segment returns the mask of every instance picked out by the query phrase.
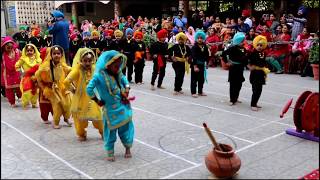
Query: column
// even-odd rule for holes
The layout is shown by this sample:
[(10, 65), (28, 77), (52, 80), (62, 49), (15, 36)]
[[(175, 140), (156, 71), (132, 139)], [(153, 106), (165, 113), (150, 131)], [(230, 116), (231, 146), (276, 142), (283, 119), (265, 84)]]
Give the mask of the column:
[(77, 8), (76, 3), (73, 2), (71, 5), (72, 17), (71, 16), (72, 22), (78, 29), (78, 21)]
[(120, 3), (120, 1), (119, 0), (115, 0), (114, 3), (114, 18), (116, 19), (120, 18), (118, 17), (121, 16)]
[(184, 15), (186, 18), (188, 16), (189, 6), (189, 0), (179, 0), (179, 5), (178, 9), (184, 12), (183, 16)]

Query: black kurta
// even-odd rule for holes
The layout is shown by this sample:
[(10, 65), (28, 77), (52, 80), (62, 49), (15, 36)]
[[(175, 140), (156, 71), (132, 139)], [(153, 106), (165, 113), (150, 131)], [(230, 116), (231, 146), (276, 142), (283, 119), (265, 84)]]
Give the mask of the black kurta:
[[(266, 67), (266, 62), (265, 58), (266, 56), (264, 52), (261, 52), (255, 51), (251, 53), (249, 57), (249, 63), (250, 65), (254, 65), (263, 68), (261, 67)], [(260, 70), (252, 70), (249, 77), (251, 85), (252, 84), (265, 84), (265, 75), (264, 71)]]

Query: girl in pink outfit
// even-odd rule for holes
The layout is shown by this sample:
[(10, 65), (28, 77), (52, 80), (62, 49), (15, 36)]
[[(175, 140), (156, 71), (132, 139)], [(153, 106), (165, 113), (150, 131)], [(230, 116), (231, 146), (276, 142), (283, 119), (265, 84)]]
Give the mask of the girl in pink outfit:
[(291, 56), (289, 58), (289, 73), (297, 73), (301, 74), (303, 70), (304, 67), (306, 66), (309, 52), (309, 50), (311, 47), (311, 41), (309, 40), (311, 37), (309, 33), (307, 28), (305, 27), (302, 32), (303, 33), (299, 34), (294, 45), (293, 44)]
[(12, 107), (16, 107), (15, 100), (15, 93), (19, 99), (20, 98), (21, 98), (20, 83), (21, 79), (20, 78), (20, 72), (16, 71), (15, 65), (18, 60), (19, 60), (20, 56), (20, 51), (16, 48), (18, 47), (15, 43), (11, 37), (7, 36), (3, 40), (1, 44), (2, 59), (1, 66), (1, 84), (5, 85), (5, 90), (6, 96), (8, 100)]
[(187, 38), (188, 36), (187, 44), (189, 44), (194, 45), (195, 41), (194, 39), (195, 33), (195, 31), (193, 27), (191, 26), (190, 25), (187, 32), (186, 33)]

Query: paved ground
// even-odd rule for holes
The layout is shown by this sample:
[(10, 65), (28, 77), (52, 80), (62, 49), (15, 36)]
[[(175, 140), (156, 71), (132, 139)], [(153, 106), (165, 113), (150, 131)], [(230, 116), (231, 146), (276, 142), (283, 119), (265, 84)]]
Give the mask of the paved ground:
[(248, 81), (249, 72), (245, 72), (246, 81), (241, 91), (240, 98), (243, 103), (233, 107), (228, 106), (228, 93), (227, 72), (218, 68), (210, 68), (208, 75), (209, 84), (205, 84), (204, 90), (209, 96), (195, 99), (190, 96), (190, 75), (186, 75), (184, 86), (185, 95), (173, 96), (173, 84), (174, 74), (171, 64), (168, 64), (164, 85), (168, 89), (151, 91), (149, 85), (151, 77), (152, 65), (149, 61), (145, 68), (144, 79), (146, 83), (140, 86), (132, 84), (132, 94), (137, 97), (133, 103), (135, 131), (135, 141), (132, 149), (133, 158), (128, 160), (123, 157), (124, 149), (120, 142), (117, 142), (115, 150), (116, 162), (111, 163), (105, 160), (106, 154), (102, 147), (102, 141), (97, 131), (93, 129), (91, 125), (88, 129), (88, 142), (78, 142), (76, 138), (74, 128), (64, 126), (58, 130), (54, 130), (51, 126), (41, 123), (39, 109), (22, 110), (21, 106), (14, 109), (9, 107), (7, 100), (1, 97), (1, 178), (55, 178), (59, 179), (66, 178), (173, 178), (187, 178), (202, 179), (213, 178), (207, 170), (204, 164), (204, 157), (212, 147), (209, 140), (202, 127), (202, 123), (206, 122), (219, 142), (228, 143), (234, 147), (242, 162), (242, 167), (235, 178), (239, 179), (258, 178), (298, 178), (319, 167), (319, 143), (309, 141), (284, 134), (287, 128), (293, 127), (292, 110), (288, 112), (284, 119), (279, 118), (280, 111), (289, 98), (297, 98), (302, 91), (307, 90), (318, 91), (319, 83), (311, 78), (302, 78), (296, 75), (280, 75), (270, 74), (267, 83), (264, 87), (260, 103), (263, 107), (261, 111), (255, 112), (250, 110), (251, 87)]

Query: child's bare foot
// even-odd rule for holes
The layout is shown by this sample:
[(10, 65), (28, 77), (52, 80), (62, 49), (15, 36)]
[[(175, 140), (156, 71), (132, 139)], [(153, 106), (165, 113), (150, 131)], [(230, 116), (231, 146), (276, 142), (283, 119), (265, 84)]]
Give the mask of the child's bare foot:
[(56, 129), (60, 129), (62, 127), (59, 125), (53, 125), (53, 128)]
[(237, 100), (236, 104), (237, 103), (242, 103), (242, 101)]
[(78, 140), (82, 142), (82, 141), (86, 141), (87, 140), (86, 136), (80, 136), (79, 135)]
[(11, 104), (12, 109), (13, 108), (16, 108), (18, 106), (15, 104)]
[(151, 90), (154, 91), (155, 89), (154, 85), (151, 85)]
[(131, 158), (132, 156), (130, 150), (130, 148), (126, 148), (126, 151), (124, 157), (127, 158)]
[(258, 108), (256, 107), (251, 107), (251, 110), (254, 111), (258, 111)]
[(107, 157), (107, 160), (111, 162), (114, 162), (115, 161), (115, 157), (113, 156), (109, 156), (111, 157)]
[(259, 108), (263, 108), (261, 106), (257, 105), (256, 107)]
[(45, 124), (51, 124), (51, 122), (47, 120), (42, 122)]

